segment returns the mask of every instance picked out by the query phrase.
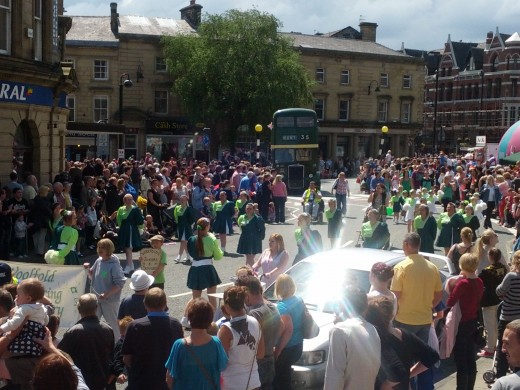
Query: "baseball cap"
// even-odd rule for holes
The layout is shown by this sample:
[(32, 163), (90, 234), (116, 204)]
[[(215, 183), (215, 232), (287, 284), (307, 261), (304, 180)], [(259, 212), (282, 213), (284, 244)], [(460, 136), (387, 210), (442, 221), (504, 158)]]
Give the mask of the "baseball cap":
[(0, 262), (0, 286), (2, 286), (11, 283), (12, 279), (12, 270), (10, 266), (6, 263), (2, 262)]

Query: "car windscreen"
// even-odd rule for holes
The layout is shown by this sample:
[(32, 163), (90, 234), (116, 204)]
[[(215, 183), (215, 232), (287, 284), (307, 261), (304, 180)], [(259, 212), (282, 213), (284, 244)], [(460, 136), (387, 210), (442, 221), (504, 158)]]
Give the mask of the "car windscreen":
[[(363, 291), (368, 292), (370, 287), (367, 271), (351, 269), (344, 267), (340, 269), (331, 269), (318, 263), (300, 262), (286, 272), (294, 279), (296, 286), (296, 295), (302, 298), (309, 308), (316, 310), (327, 312), (335, 312), (337, 305), (341, 298), (346, 285), (354, 285), (360, 287)], [(277, 300), (274, 294), (274, 283), (265, 292), (265, 297), (272, 302)]]

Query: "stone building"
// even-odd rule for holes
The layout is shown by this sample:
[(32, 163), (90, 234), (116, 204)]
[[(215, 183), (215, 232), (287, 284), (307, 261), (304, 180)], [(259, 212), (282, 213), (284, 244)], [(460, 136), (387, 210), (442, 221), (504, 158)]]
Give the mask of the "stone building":
[(21, 174), (32, 172), (43, 182), (50, 180), (62, 167), (64, 159), (63, 150), (63, 141), (66, 128), (68, 111), (65, 107), (66, 94), (73, 91), (77, 85), (72, 67), (63, 61), (63, 49), (66, 34), (71, 25), (71, 19), (63, 15), (63, 0), (8, 0), (0, 2), (0, 183), (5, 184), (13, 167)]
[[(357, 158), (376, 157), (390, 149), (395, 156), (407, 155), (413, 152), (413, 142), (415, 135), (422, 127), (423, 90), (424, 86), (424, 60), (410, 56), (383, 46), (376, 42), (377, 23), (361, 22), (359, 31), (351, 27), (327, 34), (307, 35), (296, 33), (284, 34), (293, 39), (295, 49), (299, 51), (302, 63), (316, 82), (313, 89), (314, 107), (320, 122), (320, 150), (324, 158)], [(389, 129), (386, 134), (382, 133), (383, 125)]]
[(517, 81), (520, 77), (520, 37), (517, 32), (512, 35), (500, 33), (497, 28), (495, 33), (488, 32), (484, 43), (454, 42), (450, 36), (434, 62), (430, 61), (425, 83), (424, 132), (424, 141), (427, 151), (433, 147), (432, 137), (435, 133), (437, 150), (442, 149), (451, 152), (459, 152), (476, 145), (476, 136), (486, 136), (487, 143), (498, 143), (506, 129), (520, 119), (520, 92)]
[(149, 151), (161, 160), (173, 154), (192, 153), (190, 149), (195, 127), (184, 117), (179, 100), (171, 92), (172, 82), (162, 52), (161, 37), (165, 35), (192, 34), (200, 22), (200, 11), (202, 7), (191, 0), (190, 4), (181, 10), (181, 19), (177, 20), (157, 17), (119, 16), (116, 3), (111, 3), (106, 16), (73, 16), (72, 27), (66, 39), (66, 58), (74, 64), (81, 87), (75, 93), (68, 96), (69, 117), (68, 130), (65, 147), (67, 157), (73, 159), (97, 156), (109, 159), (134, 156), (139, 157)]

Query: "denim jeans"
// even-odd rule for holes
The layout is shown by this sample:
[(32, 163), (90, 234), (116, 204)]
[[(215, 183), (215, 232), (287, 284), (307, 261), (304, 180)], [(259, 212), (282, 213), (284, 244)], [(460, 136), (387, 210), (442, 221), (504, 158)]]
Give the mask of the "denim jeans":
[(286, 198), (284, 197), (273, 197), (273, 201), (275, 209), (275, 222), (279, 222), (284, 223), (285, 221), (285, 208)]
[(303, 343), (301, 343), (296, 345), (289, 347), (284, 348), (278, 358), (275, 362), (275, 373), (274, 388), (277, 390), (291, 390), (291, 379), (292, 365), (298, 361), (301, 356), (303, 348)]
[[(431, 368), (418, 375), (416, 380), (412, 379), (411, 381), (412, 389), (417, 390), (434, 390), (433, 372), (433, 368)], [(403, 329), (407, 331), (416, 335), (420, 339), (426, 343), (428, 343), (428, 341), (431, 324), (419, 325), (412, 325), (401, 323), (397, 321), (394, 321), (394, 325), (398, 328)]]
[(265, 357), (261, 359), (257, 359), (259, 377), (261, 382), (261, 390), (273, 390), (273, 384), (275, 376), (275, 361), (273, 356), (268, 356), (270, 357)]
[(336, 192), (335, 198), (336, 196), (337, 208), (341, 210), (343, 216), (345, 216), (347, 212), (347, 199), (346, 194), (337, 194)]

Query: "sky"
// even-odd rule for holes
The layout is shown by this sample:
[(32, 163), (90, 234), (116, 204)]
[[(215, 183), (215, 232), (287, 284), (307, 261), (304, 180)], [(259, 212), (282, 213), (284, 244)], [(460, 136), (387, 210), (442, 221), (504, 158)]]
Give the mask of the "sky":
[[(500, 33), (511, 34), (520, 31), (520, 1), (514, 0), (369, 0), (196, 0), (202, 7), (203, 19), (205, 14), (221, 14), (230, 9), (248, 10), (254, 8), (260, 11), (270, 13), (277, 17), (283, 25), (280, 31), (287, 32), (299, 32), (306, 34), (325, 33), (351, 26), (359, 30), (359, 21), (378, 23), (377, 42), (392, 49), (400, 49), (403, 41), (406, 48), (428, 50), (443, 48), (450, 33), (452, 41), (475, 42), (484, 42), (488, 31), (495, 32), (497, 27)], [(132, 15), (180, 19), (180, 9), (190, 4), (188, 0), (117, 0), (119, 15)], [(97, 16), (108, 16), (110, 12), (110, 0), (64, 0), (66, 15)]]

